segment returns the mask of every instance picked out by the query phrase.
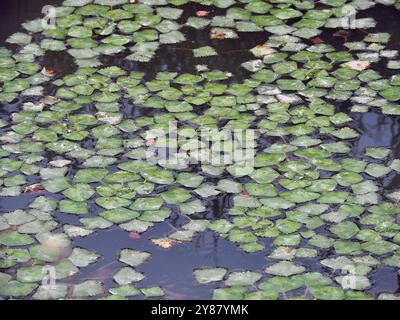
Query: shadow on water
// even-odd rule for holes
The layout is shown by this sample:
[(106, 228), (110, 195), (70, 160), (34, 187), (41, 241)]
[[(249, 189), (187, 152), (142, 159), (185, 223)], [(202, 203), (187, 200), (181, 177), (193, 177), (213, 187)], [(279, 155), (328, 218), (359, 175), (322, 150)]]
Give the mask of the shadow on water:
[(75, 64), (74, 59), (71, 55), (66, 52), (47, 51), (45, 55), (39, 62), (43, 67), (50, 68), (54, 68), (58, 73), (57, 78), (61, 78), (66, 75), (71, 74), (77, 71), (78, 69), (77, 65)]
[[(123, 53), (115, 58), (103, 57), (102, 62), (111, 65), (123, 65), (129, 70), (136, 70), (145, 72), (145, 81), (153, 80), (157, 72), (164, 71), (183, 73), (196, 73), (195, 65), (202, 64), (207, 65), (211, 70), (216, 69), (232, 73), (231, 81), (241, 81), (248, 78), (249, 74), (244, 68), (240, 68), (241, 63), (255, 58), (248, 50), (259, 44), (265, 43), (268, 38), (268, 32), (238, 33), (239, 37), (235, 39), (223, 39), (225, 40), (210, 39), (210, 27), (198, 30), (184, 26), (181, 30), (186, 35), (186, 41), (181, 43), (169, 45), (161, 45), (151, 63), (129, 62), (121, 60), (130, 53)], [(210, 10), (209, 7), (194, 3), (189, 3), (179, 8), (185, 9), (182, 15), (177, 21), (177, 23), (184, 25), (188, 17), (193, 16), (196, 11), (201, 10), (209, 10), (210, 12), (207, 18), (225, 14), (225, 10), (216, 8)], [(203, 46), (212, 46), (218, 53), (218, 55), (204, 58), (194, 58), (191, 49), (202, 47)]]
[[(161, 286), (166, 290), (168, 299), (201, 299), (210, 298), (215, 285), (197, 285), (193, 276), (193, 269), (200, 267), (224, 267), (230, 270), (262, 270), (274, 261), (265, 258), (265, 252), (250, 254), (245, 253), (230, 241), (224, 239), (209, 231), (197, 235), (192, 242), (174, 246), (168, 251), (152, 245), (149, 239), (163, 237), (186, 222), (187, 218), (181, 216), (172, 208), (173, 212), (168, 222), (156, 224), (154, 228), (144, 233), (140, 239), (136, 240), (131, 239), (126, 232), (116, 227), (96, 232), (84, 238), (75, 239), (74, 244), (102, 254), (102, 259), (89, 267), (83, 268), (79, 274), (66, 281), (72, 283), (88, 279), (99, 279), (109, 287), (115, 286), (111, 276), (124, 265), (117, 261), (117, 254), (121, 249), (128, 248), (144, 251), (151, 251), (152, 257), (147, 263), (137, 268), (145, 274), (146, 278), (141, 282), (140, 286)], [(247, 51), (257, 45), (264, 43), (268, 37), (268, 33), (261, 32), (240, 34), (238, 39), (209, 40), (210, 27), (199, 31), (183, 27), (187, 41), (174, 45), (162, 45), (151, 63), (130, 62), (123, 59), (129, 52), (124, 52), (114, 57), (101, 57), (102, 62), (106, 65), (118, 65), (129, 71), (136, 70), (146, 72), (145, 81), (152, 80), (158, 71), (174, 71), (180, 73), (196, 73), (195, 64), (206, 64), (211, 70), (216, 69), (232, 73), (231, 82), (240, 82), (249, 77), (249, 72), (239, 67), (241, 63), (255, 58)], [(360, 131), (361, 137), (355, 144), (351, 156), (362, 157), (365, 147), (378, 146), (392, 148), (395, 159), (400, 157), (400, 117), (391, 117), (371, 110), (366, 113), (351, 113), (355, 127)], [(38, 17), (43, 6), (47, 4), (61, 5), (62, 0), (11, 0), (1, 2), (0, 25), (0, 44), (12, 33), (20, 30), (20, 23)], [(378, 24), (374, 32), (388, 32), (393, 36), (389, 45), (391, 49), (400, 49), (400, 13), (394, 9), (379, 5), (360, 13), (357, 17), (372, 16), (377, 20)], [(372, 276), (374, 288), (369, 291), (376, 296), (382, 292), (397, 292), (399, 285), (396, 270), (386, 267), (376, 269)], [(61, 70), (61, 76), (75, 71), (76, 67), (71, 57), (65, 53), (48, 52), (41, 62), (42, 66), (55, 68)], [(198, 217), (210, 219), (221, 218), (232, 205), (232, 199), (230, 195), (224, 194), (208, 199), (208, 212)], [(0, 212), (6, 212), (25, 208), (34, 196), (21, 196), (14, 198), (3, 198), (0, 202)], [(123, 112), (130, 117), (153, 116), (154, 109), (133, 106), (126, 104)], [(194, 58), (190, 49), (207, 45), (213, 46), (220, 55), (206, 58)], [(320, 36), (324, 41), (342, 49), (344, 39), (332, 36), (335, 30), (326, 30)], [(186, 4), (184, 13), (179, 22), (184, 22), (193, 12), (208, 8), (197, 4)], [(308, 266), (313, 271), (325, 271), (318, 262), (311, 259), (298, 259), (298, 263)], [(79, 224), (79, 218), (57, 212), (56, 217), (61, 223)], [(398, 188), (400, 177), (394, 174), (384, 180), (384, 186), (388, 189)], [(19, 111), (20, 103), (1, 106), (1, 116), (8, 117), (11, 112)], [(365, 33), (359, 31), (353, 33), (348, 40), (353, 41), (361, 40)], [(344, 103), (337, 106), (339, 110), (349, 113), (350, 103)], [(90, 216), (96, 216), (99, 209), (91, 200), (90, 204), (91, 212)], [(379, 64), (375, 68), (385, 71), (386, 76), (390, 74), (385, 64)], [(332, 250), (320, 250), (323, 256), (330, 257), (334, 254)], [(216, 9), (210, 13), (210, 17), (220, 14), (226, 10)], [(271, 243), (270, 240), (264, 240), (267, 250)], [(300, 291), (292, 294), (302, 294)]]

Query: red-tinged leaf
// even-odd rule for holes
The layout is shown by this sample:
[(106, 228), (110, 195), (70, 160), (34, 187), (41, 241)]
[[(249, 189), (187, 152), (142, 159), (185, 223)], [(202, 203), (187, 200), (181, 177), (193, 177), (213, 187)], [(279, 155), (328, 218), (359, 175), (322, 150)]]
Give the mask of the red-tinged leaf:
[(314, 44), (320, 44), (325, 42), (319, 37), (314, 37), (310, 39)]
[(137, 240), (141, 238), (140, 234), (136, 232), (129, 232), (128, 235), (131, 239), (136, 240)]
[(201, 17), (209, 16), (208, 15), (210, 12), (209, 11), (201, 10), (196, 12), (196, 16)]
[(352, 34), (352, 32), (345, 30), (339, 30), (337, 31), (332, 35), (336, 37), (341, 37), (345, 39), (347, 42), (347, 38), (351, 36)]
[(226, 37), (226, 33), (219, 31), (217, 31), (213, 30), (210, 35), (211, 39), (225, 39)]
[(38, 184), (35, 184), (28, 186), (24, 189), (24, 193), (26, 194), (35, 193), (44, 192), (45, 190), (45, 189), (40, 183), (36, 183)]
[(246, 190), (248, 189), (243, 189), (241, 193), (239, 194), (243, 195), (248, 196), (250, 195), (248, 191)]
[(369, 67), (371, 63), (370, 61), (358, 60), (353, 60), (355, 61), (350, 61), (343, 64), (343, 66), (349, 67), (350, 68), (354, 70), (361, 71), (362, 71)]
[(152, 146), (156, 143), (156, 140), (153, 138), (149, 138), (151, 139), (147, 139), (145, 143), (145, 144), (147, 147)]
[(60, 71), (54, 68), (46, 67), (44, 67), (41, 72), (44, 75), (49, 77), (53, 77), (60, 73)]

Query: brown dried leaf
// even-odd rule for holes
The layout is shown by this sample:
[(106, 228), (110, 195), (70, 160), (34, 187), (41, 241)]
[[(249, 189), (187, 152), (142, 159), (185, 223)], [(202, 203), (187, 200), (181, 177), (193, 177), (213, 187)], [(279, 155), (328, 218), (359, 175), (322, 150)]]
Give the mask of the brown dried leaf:
[(294, 251), (294, 249), (290, 247), (283, 247), (283, 251), (284, 249), (285, 253), (290, 254)]
[(25, 188), (23, 193), (28, 194), (33, 193), (44, 192), (45, 190), (45, 188), (39, 183), (38, 183), (25, 187)]
[(319, 37), (317, 36), (310, 39), (314, 44), (320, 44), (325, 42)]
[(47, 67), (49, 68), (44, 67), (41, 72), (44, 75), (49, 77), (53, 77), (59, 74), (60, 73), (58, 69)]

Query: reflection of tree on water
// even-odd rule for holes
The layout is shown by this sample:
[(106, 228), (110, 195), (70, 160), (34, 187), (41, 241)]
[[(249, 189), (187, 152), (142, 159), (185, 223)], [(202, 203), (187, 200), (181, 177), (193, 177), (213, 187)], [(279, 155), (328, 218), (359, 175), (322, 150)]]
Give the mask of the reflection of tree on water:
[[(187, 41), (174, 45), (161, 45), (157, 51), (157, 53), (150, 63), (131, 62), (123, 59), (131, 53), (128, 51), (112, 56), (104, 56), (101, 59), (105, 66), (117, 65), (129, 71), (138, 71), (145, 72), (145, 80), (153, 80), (159, 71), (165, 71), (183, 73), (196, 73), (195, 65), (204, 64), (208, 66), (211, 71), (215, 69), (232, 73), (232, 77), (229, 81), (241, 82), (245, 79), (249, 77), (249, 73), (244, 69), (239, 66), (243, 63), (254, 58), (248, 50), (259, 44), (264, 43), (267, 39), (265, 33), (252, 33), (251, 37), (240, 38), (236, 39), (210, 40), (209, 35), (210, 29), (198, 31), (190, 28), (183, 28)], [(219, 55), (205, 58), (193, 58), (192, 49), (206, 45), (210, 45), (215, 48)]]
[(43, 7), (50, 4), (56, 6), (61, 5), (64, 0), (36, 0), (32, 1), (20, 0), (2, 0), (1, 3), (0, 17), (1, 21), (0, 36), (0, 42), (3, 43), (6, 38), (15, 31), (20, 29), (20, 24), (26, 21), (37, 18), (41, 11)]
[[(360, 129), (362, 133), (361, 139), (354, 144), (359, 154), (363, 154), (366, 147), (374, 146), (375, 147), (383, 147), (391, 149), (392, 153), (390, 159), (398, 159), (400, 156), (400, 119), (396, 116), (384, 115), (371, 112), (363, 114), (362, 112), (355, 120), (356, 124), (355, 127)], [(384, 186), (387, 190), (398, 189), (400, 182), (400, 175), (393, 171), (389, 174), (389, 179), (385, 179)], [(387, 164), (388, 166), (392, 160), (387, 160)]]

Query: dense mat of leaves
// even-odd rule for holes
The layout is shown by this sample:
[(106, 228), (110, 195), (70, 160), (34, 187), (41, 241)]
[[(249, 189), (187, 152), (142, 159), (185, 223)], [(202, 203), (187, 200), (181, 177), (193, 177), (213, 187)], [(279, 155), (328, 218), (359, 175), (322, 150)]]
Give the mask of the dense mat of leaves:
[[(0, 197), (17, 201), (28, 194), (34, 196), (26, 208), (0, 214), (0, 297), (50, 299), (89, 298), (122, 299), (138, 295), (144, 298), (164, 297), (165, 288), (139, 285), (146, 275), (135, 268), (152, 260), (151, 252), (127, 248), (115, 253), (115, 260), (125, 264), (112, 277), (116, 287), (109, 288), (96, 278), (72, 284), (68, 279), (101, 259), (101, 254), (75, 245), (75, 239), (113, 228), (125, 230), (133, 238), (141, 237), (158, 224), (166, 224), (175, 215), (186, 216), (187, 223), (161, 238), (149, 240), (149, 245), (167, 249), (181, 244), (208, 230), (235, 244), (251, 259), (252, 253), (261, 252), (275, 261), (263, 270), (229, 270), (224, 266), (213, 268), (198, 266), (192, 274), (199, 286), (215, 282), (219, 285), (211, 294), (216, 299), (284, 299), (288, 292), (302, 288), (301, 296), (319, 299), (364, 299), (377, 298), (364, 292), (371, 287), (370, 274), (378, 265), (400, 267), (400, 226), (398, 222), (400, 191), (386, 192), (382, 186), (383, 178), (400, 171), (400, 160), (394, 158), (389, 148), (367, 147), (364, 154), (355, 156), (351, 152), (361, 133), (354, 124), (352, 114), (372, 110), (390, 116), (400, 115), (400, 76), (385, 77), (372, 67), (382, 60), (389, 69), (399, 69), (398, 51), (386, 49), (391, 36), (387, 33), (366, 32), (363, 40), (344, 43), (346, 52), (318, 40), (321, 31), (343, 27), (343, 7), (350, 5), (360, 12), (383, 1), (324, 0), (319, 7), (309, 1), (248, 1), (219, 0), (199, 1), (211, 11), (216, 8), (224, 14), (208, 15), (207, 11), (185, 12), (186, 0), (143, 0), (132, 3), (126, 0), (66, 0), (57, 10), (56, 28), (43, 28), (41, 18), (23, 23), (24, 32), (13, 33), (7, 40), (15, 50), (0, 48), (0, 101), (16, 107), (0, 119)], [(254, 57), (240, 66), (251, 73), (243, 82), (232, 81), (232, 74), (199, 64), (195, 74), (161, 70), (150, 80), (144, 72), (126, 70), (123, 65), (104, 64), (105, 58), (122, 54), (124, 60), (151, 64), (161, 46), (174, 46), (187, 40), (186, 32), (199, 30), (218, 40), (251, 37), (253, 32), (265, 32), (266, 41), (248, 50)], [(58, 76), (59, 71), (42, 65), (43, 59), (49, 51), (66, 52), (74, 58), (77, 70), (68, 75)], [(220, 218), (208, 219), (208, 199), (228, 193), (232, 204)], [(196, 60), (220, 54), (211, 44), (191, 49)], [(42, 285), (43, 266), (54, 266), (57, 285)], [(356, 29), (374, 30), (374, 18), (361, 18), (354, 21)], [(342, 101), (351, 102), (351, 113), (339, 112), (335, 106)], [(222, 154), (235, 160), (227, 164), (212, 161), (213, 156)], [(170, 159), (158, 158), (166, 146), (177, 151)], [(76, 223), (61, 224), (57, 214), (70, 215)], [(134, 116), (132, 110), (142, 108), (153, 110), (147, 115)], [(254, 158), (244, 155), (238, 158), (235, 152), (246, 147)], [(238, 130), (254, 130), (255, 138), (234, 132)], [(305, 261), (314, 261), (321, 271), (310, 270)], [(384, 1), (386, 5), (400, 6), (400, 2)], [(379, 298), (395, 298), (382, 293)]]

